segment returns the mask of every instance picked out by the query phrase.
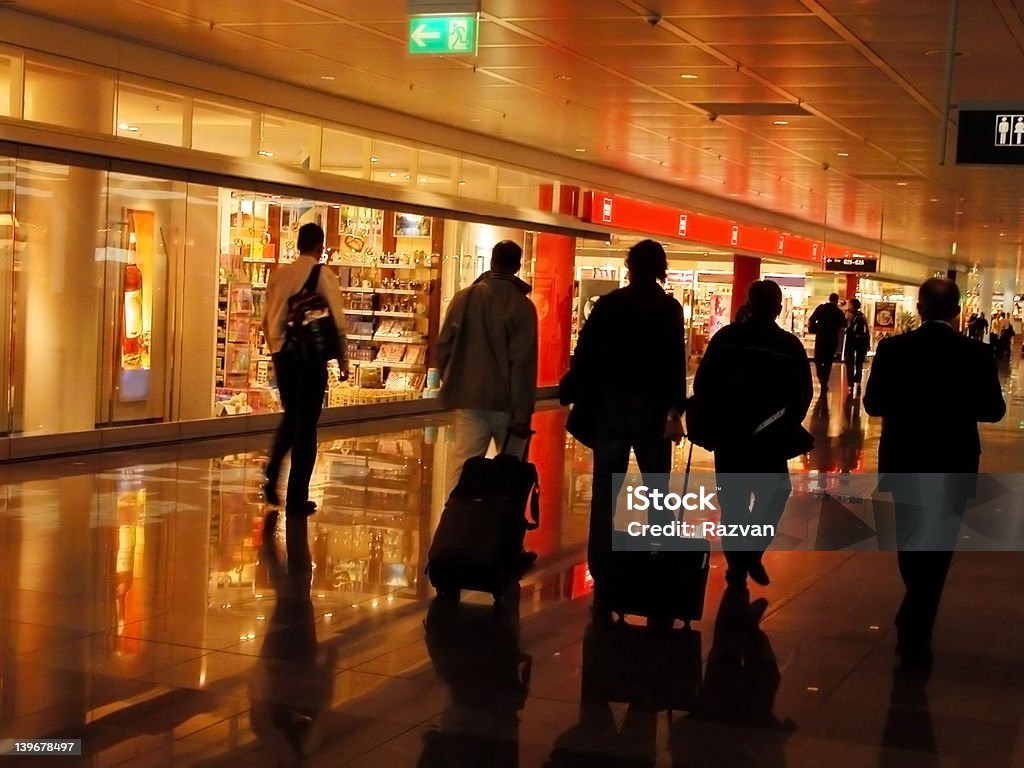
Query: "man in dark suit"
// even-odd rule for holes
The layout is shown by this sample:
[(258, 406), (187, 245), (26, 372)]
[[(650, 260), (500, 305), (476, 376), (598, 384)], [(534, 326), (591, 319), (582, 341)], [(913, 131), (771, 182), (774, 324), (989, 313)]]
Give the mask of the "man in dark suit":
[(818, 306), (811, 315), (808, 322), (809, 333), (815, 334), (814, 355), (816, 370), (822, 393), (827, 391), (834, 359), (838, 348), (839, 336), (846, 325), (845, 315), (838, 305), (839, 297), (837, 293), (831, 293), (827, 302)]
[(931, 634), (966, 504), (975, 492), (981, 452), (977, 422), (999, 422), (1006, 410), (991, 347), (958, 334), (953, 324), (959, 315), (960, 292), (954, 282), (933, 277), (919, 289), (918, 309), (923, 325), (915, 331), (885, 339), (878, 347), (863, 401), (866, 412), (883, 418), (878, 460), (880, 490), (891, 492), (895, 503), (899, 570), (907, 590), (896, 618), (901, 671), (927, 677), (931, 664)]

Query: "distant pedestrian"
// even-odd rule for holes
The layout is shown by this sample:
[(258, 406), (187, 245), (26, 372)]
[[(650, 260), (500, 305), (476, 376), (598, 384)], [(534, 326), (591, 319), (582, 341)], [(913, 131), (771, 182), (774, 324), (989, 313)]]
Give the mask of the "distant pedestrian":
[(869, 327), (865, 316), (861, 310), (861, 302), (855, 298), (850, 300), (851, 314), (845, 336), (844, 347), (844, 359), (849, 393), (853, 395), (855, 386), (859, 393), (862, 379), (862, 373), (867, 351), (870, 347), (871, 336)]
[(818, 306), (810, 316), (808, 326), (809, 332), (815, 335), (814, 358), (817, 375), (822, 392), (827, 391), (833, 363), (837, 350), (840, 334), (846, 325), (845, 315), (838, 305), (839, 297), (837, 293), (831, 293), (827, 302)]

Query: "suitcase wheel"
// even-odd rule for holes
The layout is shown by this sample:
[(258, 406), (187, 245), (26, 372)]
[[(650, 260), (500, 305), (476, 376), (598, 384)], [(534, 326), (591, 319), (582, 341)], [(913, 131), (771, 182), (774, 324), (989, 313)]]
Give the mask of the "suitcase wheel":
[(461, 589), (445, 587), (443, 588), (437, 588), (437, 598), (442, 601), (455, 603), (459, 602), (461, 595)]

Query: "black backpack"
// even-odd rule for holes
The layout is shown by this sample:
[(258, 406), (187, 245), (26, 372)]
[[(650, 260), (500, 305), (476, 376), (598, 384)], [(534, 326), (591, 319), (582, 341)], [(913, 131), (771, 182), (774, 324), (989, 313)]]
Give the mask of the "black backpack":
[(324, 365), (330, 360), (342, 360), (337, 324), (324, 297), (316, 291), (322, 264), (317, 264), (312, 269), (309, 276), (299, 292), (289, 297), (287, 304), (285, 340), (283, 350), (301, 363)]
[(850, 337), (852, 341), (862, 344), (870, 341), (870, 333), (866, 319), (863, 314), (857, 313), (852, 320), (849, 332)]

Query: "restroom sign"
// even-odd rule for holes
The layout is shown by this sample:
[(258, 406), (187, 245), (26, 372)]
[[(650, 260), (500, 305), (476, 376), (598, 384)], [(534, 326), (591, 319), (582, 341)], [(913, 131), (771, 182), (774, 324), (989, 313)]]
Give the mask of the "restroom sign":
[(612, 197), (604, 197), (602, 204), (602, 221), (605, 223), (609, 223), (612, 221), (613, 201)]
[(688, 214), (679, 214), (679, 220), (678, 233), (680, 237), (687, 237)]
[(994, 146), (1003, 148), (1018, 147), (1024, 147), (1024, 114), (999, 114), (996, 119), (994, 142)]
[(1005, 105), (1001, 108), (979, 109), (961, 108), (959, 112), (956, 159), (957, 163), (968, 164), (1024, 165), (1024, 104), (1011, 106)]

